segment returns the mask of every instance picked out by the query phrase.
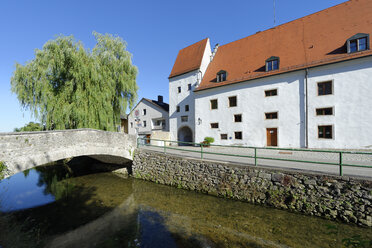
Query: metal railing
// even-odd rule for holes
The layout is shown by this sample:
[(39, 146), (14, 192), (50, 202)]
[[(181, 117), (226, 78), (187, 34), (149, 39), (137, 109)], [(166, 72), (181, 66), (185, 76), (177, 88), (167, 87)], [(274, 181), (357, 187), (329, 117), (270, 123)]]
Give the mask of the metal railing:
[[(209, 154), (226, 156), (235, 157), (250, 158), (254, 159), (254, 165), (257, 166), (258, 159), (284, 161), (304, 163), (318, 164), (331, 165), (335, 165), (339, 166), (339, 175), (343, 176), (343, 166), (353, 167), (372, 168), (372, 159), (371, 161), (371, 165), (349, 164), (343, 162), (344, 156), (346, 154), (361, 155), (372, 156), (372, 152), (346, 151), (328, 150), (306, 149), (285, 148), (267, 147), (259, 147), (227, 145), (220, 145), (200, 143), (189, 142), (179, 141), (173, 141), (157, 139), (144, 138), (138, 137), (137, 140), (137, 149), (141, 146), (162, 147), (164, 154), (168, 150), (173, 150), (186, 151), (196, 153), (200, 153), (200, 158), (203, 159), (205, 154)], [(332, 162), (316, 161), (296, 159), (281, 158), (277, 158), (264, 156), (258, 156), (257, 151), (261, 150), (273, 150), (277, 151), (298, 152), (309, 152), (334, 154), (338, 154), (338, 163)], [(253, 149), (253, 155), (232, 154), (207, 151), (206, 150), (207, 147), (219, 147), (234, 148), (249, 149)], [(200, 147), (200, 150), (193, 150), (185, 148), (180, 148), (179, 144), (191, 146), (196, 147)], [(163, 142), (163, 145), (155, 145), (151, 144), (151, 141)], [(178, 146), (172, 146), (175, 142)]]

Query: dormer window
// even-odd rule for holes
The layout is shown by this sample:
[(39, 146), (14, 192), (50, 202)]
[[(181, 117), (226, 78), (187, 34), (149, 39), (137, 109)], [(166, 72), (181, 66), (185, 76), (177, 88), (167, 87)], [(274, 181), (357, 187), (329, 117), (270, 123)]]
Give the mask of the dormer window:
[(266, 71), (271, 71), (278, 70), (279, 68), (279, 57), (275, 57), (273, 56), (269, 58), (266, 61)]
[(218, 72), (217, 75), (217, 82), (222, 82), (227, 80), (227, 72), (223, 70), (222, 70)]
[(279, 57), (272, 56), (271, 58), (270, 56), (270, 58), (266, 60), (266, 71), (271, 71), (280, 69), (279, 68)]
[(370, 49), (369, 48), (369, 35), (367, 34), (359, 33), (351, 37), (347, 40), (347, 52), (350, 53), (357, 52)]

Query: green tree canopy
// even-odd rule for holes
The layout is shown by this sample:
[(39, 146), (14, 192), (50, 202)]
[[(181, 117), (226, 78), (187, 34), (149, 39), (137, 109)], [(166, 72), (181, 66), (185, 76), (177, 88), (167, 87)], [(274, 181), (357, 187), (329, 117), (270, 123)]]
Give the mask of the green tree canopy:
[(23, 127), (19, 128), (15, 128), (14, 131), (15, 132), (20, 132), (37, 131), (43, 131), (44, 129), (44, 128), (41, 124), (32, 122), (30, 122)]
[(22, 107), (30, 110), (35, 117), (45, 126), (47, 130), (54, 129), (92, 128), (113, 131), (120, 122), (120, 113), (124, 113), (127, 107), (132, 108), (137, 96), (138, 87), (136, 83), (137, 69), (131, 62), (132, 55), (126, 49), (126, 42), (120, 38), (109, 34), (104, 35), (94, 32), (97, 43), (92, 50), (85, 49), (81, 42), (77, 42), (72, 36), (60, 36), (46, 43), (41, 50), (35, 49), (35, 58), (24, 65), (16, 64), (16, 69), (11, 79), (12, 92), (16, 93)]

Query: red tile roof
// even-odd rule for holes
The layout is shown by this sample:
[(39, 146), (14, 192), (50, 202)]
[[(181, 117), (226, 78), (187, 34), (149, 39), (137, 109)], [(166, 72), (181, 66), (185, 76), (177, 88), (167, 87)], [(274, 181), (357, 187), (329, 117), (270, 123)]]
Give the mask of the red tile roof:
[[(360, 57), (372, 55), (372, 50), (348, 54), (346, 50), (346, 40), (357, 33), (370, 33), (372, 29), (372, 0), (351, 0), (346, 2), (313, 14), (244, 38), (219, 47), (217, 52), (213, 60), (209, 65), (200, 85), (195, 91), (207, 89), (287, 72), (346, 60)], [(279, 70), (269, 72), (265, 72), (265, 60), (272, 56), (276, 56), (280, 58), (280, 65)], [(228, 74), (227, 81), (216, 83), (216, 73), (221, 70), (225, 70)]]
[(208, 38), (206, 38), (202, 40), (179, 51), (175, 63), (173, 67), (170, 75), (169, 78), (173, 77), (192, 71), (200, 68), (202, 60), (206, 45), (207, 45)]

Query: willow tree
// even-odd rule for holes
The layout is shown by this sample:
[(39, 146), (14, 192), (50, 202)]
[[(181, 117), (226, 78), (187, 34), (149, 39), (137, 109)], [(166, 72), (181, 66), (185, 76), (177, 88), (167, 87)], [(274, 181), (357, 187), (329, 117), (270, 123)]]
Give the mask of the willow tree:
[(93, 50), (85, 49), (81, 42), (76, 41), (72, 36), (60, 36), (46, 43), (41, 50), (35, 49), (35, 58), (24, 65), (16, 64), (16, 69), (11, 79), (11, 86), (12, 92), (16, 93), (22, 107), (29, 111), (48, 129), (61, 129), (92, 128), (113, 131), (120, 122), (120, 113), (124, 113), (127, 107), (131, 108), (136, 100), (138, 87), (136, 83), (137, 69), (131, 62), (132, 55), (126, 49), (126, 42), (118, 37), (107, 34), (103, 35), (93, 32), (97, 42)]

